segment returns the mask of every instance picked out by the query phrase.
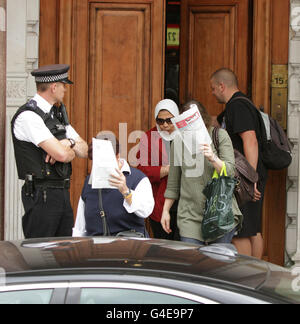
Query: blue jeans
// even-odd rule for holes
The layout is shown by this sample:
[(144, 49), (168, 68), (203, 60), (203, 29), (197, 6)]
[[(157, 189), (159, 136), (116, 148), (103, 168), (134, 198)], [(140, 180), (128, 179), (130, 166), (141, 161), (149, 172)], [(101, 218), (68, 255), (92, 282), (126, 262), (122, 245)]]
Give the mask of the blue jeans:
[[(213, 242), (210, 242), (210, 244), (215, 244), (213, 243), (220, 244), (229, 244), (232, 242), (233, 236), (234, 238), (236, 231), (236, 227), (234, 230), (226, 234), (222, 237)], [(181, 237), (181, 241), (183, 242), (195, 244), (200, 245), (206, 245), (206, 243), (196, 239), (184, 237)]]

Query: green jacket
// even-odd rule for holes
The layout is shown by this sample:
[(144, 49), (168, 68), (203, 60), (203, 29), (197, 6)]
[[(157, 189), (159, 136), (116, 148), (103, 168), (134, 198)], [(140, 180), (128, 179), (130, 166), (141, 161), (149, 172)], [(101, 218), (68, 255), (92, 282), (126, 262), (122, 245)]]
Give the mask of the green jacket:
[[(192, 176), (191, 171), (195, 172), (195, 161), (193, 167), (188, 167), (187, 164), (191, 165), (190, 161), (186, 164), (183, 160), (182, 166), (174, 166), (174, 155), (178, 154), (178, 145), (176, 149), (173, 141), (171, 150), (170, 171), (169, 173), (167, 189), (165, 193), (165, 198), (179, 200), (178, 213), (177, 219), (180, 236), (199, 240), (203, 241), (201, 228), (205, 206), (206, 198), (203, 193), (204, 189), (213, 176), (214, 169), (211, 163), (205, 159), (204, 164), (204, 172), (202, 176)], [(234, 152), (231, 140), (228, 134), (225, 130), (221, 129), (219, 132), (219, 158), (225, 162), (228, 176), (233, 177), (235, 173), (235, 163)], [(233, 205), (233, 210), (235, 217), (237, 227), (242, 223), (242, 214), (234, 196)], [(212, 143), (213, 152), (217, 155), (217, 151)], [(184, 149), (179, 149), (180, 154), (184, 155)], [(213, 129), (212, 127), (209, 131), (211, 138)]]

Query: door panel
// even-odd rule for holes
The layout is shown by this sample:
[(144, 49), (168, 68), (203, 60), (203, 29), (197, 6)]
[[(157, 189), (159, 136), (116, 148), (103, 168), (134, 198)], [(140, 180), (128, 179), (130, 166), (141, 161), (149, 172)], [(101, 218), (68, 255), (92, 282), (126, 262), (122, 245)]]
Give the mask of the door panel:
[(182, 0), (182, 12), (181, 19), (182, 23), (181, 42), (181, 73), (180, 77), (181, 103), (192, 98), (198, 100), (205, 105), (211, 115), (217, 115), (223, 110), (223, 106), (216, 104), (215, 98), (211, 95), (209, 79), (212, 73), (221, 67), (228, 67), (235, 71), (239, 77), (241, 90), (247, 93), (248, 78), (250, 71), (247, 63), (249, 50), (249, 20), (248, 16), (249, 12), (249, 4), (248, 0), (233, 1), (223, 0)]
[(128, 132), (146, 129), (149, 125), (149, 120), (151, 109), (149, 98), (150, 90), (150, 61), (151, 39), (149, 24), (151, 20), (151, 5), (147, 4), (142, 5), (130, 4), (121, 5), (96, 3), (90, 6), (90, 41), (90, 58), (89, 75), (90, 81), (89, 104), (89, 138), (93, 137), (100, 131), (107, 130), (112, 131), (119, 138), (119, 123), (126, 123)]
[[(164, 88), (165, 13), (165, 0), (53, 0), (49, 6), (49, 0), (40, 0), (41, 7), (40, 38), (40, 64), (66, 63), (71, 65), (70, 76), (75, 83), (69, 90), (66, 102), (71, 123), (83, 138), (88, 142), (101, 131), (107, 130), (119, 135), (119, 123), (126, 123), (128, 128), (124, 127), (128, 135), (133, 131), (138, 130), (147, 131), (154, 123), (154, 108), (157, 102), (163, 98)], [(74, 211), (76, 210), (85, 177), (89, 170), (88, 160), (75, 159), (73, 163), (73, 174), (71, 184), (71, 194)], [(127, 139), (126, 133), (121, 142), (124, 157), (129, 153), (130, 145), (126, 153)]]

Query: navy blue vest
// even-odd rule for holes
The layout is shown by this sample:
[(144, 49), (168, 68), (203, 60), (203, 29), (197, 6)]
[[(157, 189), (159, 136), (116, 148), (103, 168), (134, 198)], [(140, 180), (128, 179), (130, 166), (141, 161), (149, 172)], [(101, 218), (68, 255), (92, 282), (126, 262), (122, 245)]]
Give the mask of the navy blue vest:
[[(115, 235), (120, 232), (129, 230), (133, 230), (145, 234), (145, 224), (143, 219), (134, 214), (129, 214), (123, 206), (124, 202), (124, 198), (118, 190), (110, 189), (102, 189), (102, 193), (103, 207), (106, 214), (106, 217), (111, 235)], [(103, 231), (102, 220), (100, 216), (98, 190), (93, 188), (88, 184), (90, 176), (88, 176), (85, 181), (85, 182), (81, 197), (85, 204), (85, 213), (86, 229), (88, 236), (96, 236), (103, 235)], [(124, 174), (126, 178), (127, 185), (131, 190), (135, 190), (141, 180), (146, 177), (142, 172), (131, 167), (131, 174), (125, 172)]]

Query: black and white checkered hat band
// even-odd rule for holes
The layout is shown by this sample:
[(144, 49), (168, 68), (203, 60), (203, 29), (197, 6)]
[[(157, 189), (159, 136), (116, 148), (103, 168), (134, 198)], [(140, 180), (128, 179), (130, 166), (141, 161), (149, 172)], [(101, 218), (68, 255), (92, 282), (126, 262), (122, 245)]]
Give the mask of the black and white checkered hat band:
[(68, 72), (65, 72), (67, 73), (57, 75), (47, 76), (37, 76), (35, 77), (35, 81), (39, 83), (48, 83), (57, 82), (68, 78)]

